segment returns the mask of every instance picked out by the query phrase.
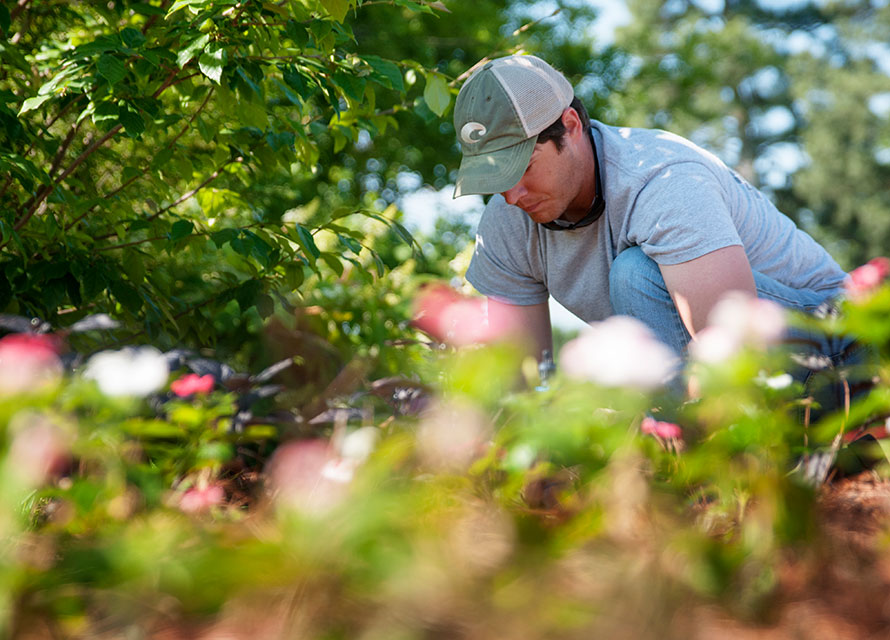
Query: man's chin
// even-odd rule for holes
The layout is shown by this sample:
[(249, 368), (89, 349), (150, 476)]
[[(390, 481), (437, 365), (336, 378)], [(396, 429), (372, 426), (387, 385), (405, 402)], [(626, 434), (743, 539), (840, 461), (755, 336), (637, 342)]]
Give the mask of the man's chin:
[(534, 222), (540, 224), (544, 224), (552, 221), (559, 218), (559, 214), (554, 214), (553, 212), (541, 211), (535, 211), (531, 212), (526, 212), (530, 219)]

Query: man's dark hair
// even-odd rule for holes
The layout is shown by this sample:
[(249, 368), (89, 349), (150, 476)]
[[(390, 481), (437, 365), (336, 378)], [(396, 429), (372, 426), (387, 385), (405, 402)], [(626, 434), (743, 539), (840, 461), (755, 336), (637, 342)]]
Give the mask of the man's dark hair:
[[(552, 139), (558, 151), (562, 151), (564, 143), (563, 138), (566, 130), (561, 117), (537, 135), (537, 144), (542, 144)], [(584, 133), (589, 133), (590, 127), (590, 121), (586, 109), (578, 97), (574, 97), (569, 106), (575, 110), (578, 115), (583, 127)]]

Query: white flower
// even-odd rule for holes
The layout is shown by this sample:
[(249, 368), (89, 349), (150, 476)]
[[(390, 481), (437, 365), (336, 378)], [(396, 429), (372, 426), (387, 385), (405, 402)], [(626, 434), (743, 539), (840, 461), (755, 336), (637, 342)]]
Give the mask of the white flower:
[(594, 382), (601, 385), (612, 387), (624, 386), (647, 390), (656, 388), (666, 383), (678, 370), (680, 363), (679, 359), (668, 346), (658, 340), (649, 328), (640, 321), (628, 316), (613, 316), (602, 322), (593, 323), (577, 338), (567, 343), (560, 352), (561, 369), (570, 377)]
[(363, 462), (372, 454), (380, 435), (380, 431), (377, 427), (367, 426), (356, 429), (343, 438), (338, 447), (340, 456), (343, 458), (355, 461), (359, 463)]
[(757, 377), (754, 379), (757, 384), (776, 390), (787, 388), (792, 384), (793, 380), (792, 376), (787, 373), (783, 373), (768, 377), (765, 371), (760, 371)]
[(166, 385), (169, 374), (168, 365), (162, 353), (154, 347), (143, 346), (141, 347), (126, 347), (117, 351), (103, 351), (92, 356), (86, 364), (84, 377), (95, 380), (103, 393), (110, 396), (146, 396), (159, 390)]

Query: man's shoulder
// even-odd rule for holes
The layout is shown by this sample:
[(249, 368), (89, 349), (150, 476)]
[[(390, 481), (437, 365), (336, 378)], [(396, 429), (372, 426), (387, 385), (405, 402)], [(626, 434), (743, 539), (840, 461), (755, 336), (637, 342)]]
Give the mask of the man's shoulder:
[(678, 164), (691, 163), (702, 165), (714, 170), (725, 170), (726, 166), (718, 157), (689, 140), (679, 135), (664, 130), (608, 125), (592, 120), (591, 124), (600, 140), (603, 148), (603, 160), (605, 165), (621, 171), (627, 178), (645, 181), (670, 166)]

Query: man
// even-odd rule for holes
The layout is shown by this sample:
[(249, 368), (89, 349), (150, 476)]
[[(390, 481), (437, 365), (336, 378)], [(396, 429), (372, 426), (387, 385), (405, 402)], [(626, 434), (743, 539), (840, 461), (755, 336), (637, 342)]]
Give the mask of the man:
[[(612, 127), (590, 119), (565, 77), (535, 56), (514, 55), (487, 62), (464, 82), (456, 102), (454, 120), (463, 155), (454, 196), (492, 193), (479, 225), (475, 252), (466, 277), (487, 298), (493, 314), (504, 304), (520, 315), (534, 340), (537, 355), (552, 346), (548, 304), (549, 294), (587, 323), (617, 314), (634, 316), (648, 325), (661, 340), (680, 354), (705, 325), (712, 306), (729, 290), (773, 300), (787, 308), (812, 311), (841, 292), (845, 273), (821, 246), (799, 229), (762, 194), (714, 156), (682, 138), (662, 131)], [(851, 341), (820, 346), (821, 353), (832, 356), (848, 348)]]

